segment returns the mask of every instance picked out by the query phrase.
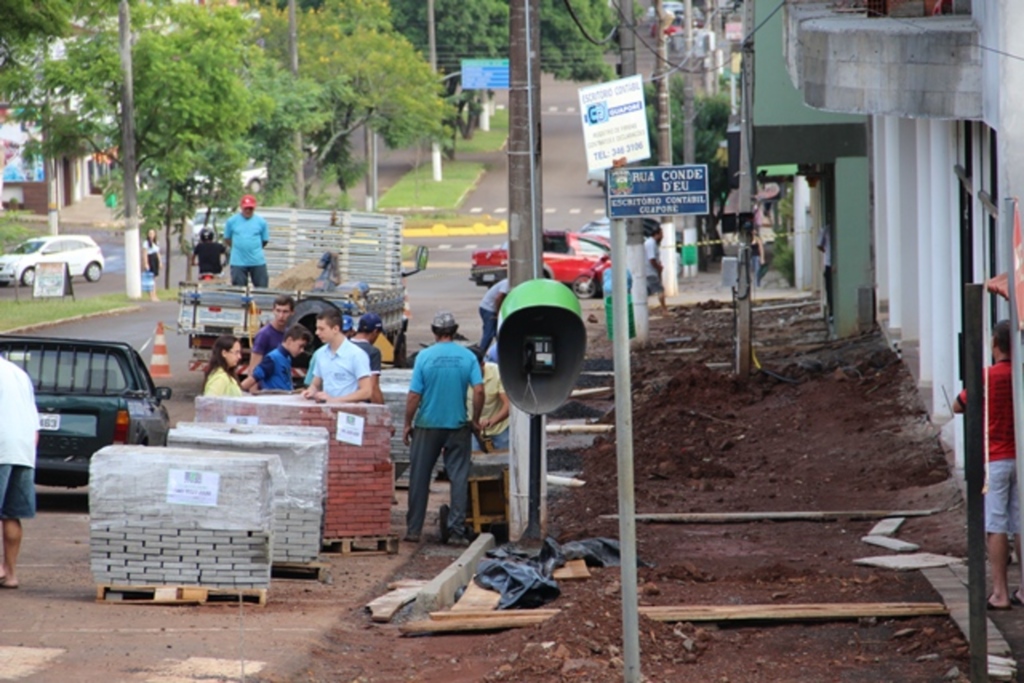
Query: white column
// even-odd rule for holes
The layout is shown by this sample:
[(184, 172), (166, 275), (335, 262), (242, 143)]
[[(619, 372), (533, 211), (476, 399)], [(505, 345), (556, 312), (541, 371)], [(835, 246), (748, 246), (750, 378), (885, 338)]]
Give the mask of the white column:
[(678, 262), (678, 253), (676, 249), (676, 228), (671, 216), (664, 216), (661, 224), (662, 232), (662, 240), (659, 246), (659, 257), (663, 267), (662, 276), (662, 283), (666, 296), (675, 296), (679, 293), (678, 283), (679, 269), (677, 268)]
[[(935, 226), (932, 217), (932, 207), (938, 188), (932, 185), (931, 132), (929, 120), (917, 119), (915, 123), (916, 153), (916, 213), (918, 265), (917, 269), (919, 332), (919, 385), (930, 389), (933, 377), (933, 349), (935, 341), (935, 332), (932, 327), (933, 318), (932, 314), (937, 292), (933, 289), (932, 274), (935, 264), (932, 260), (933, 249), (932, 244), (936, 239)], [(925, 406), (934, 412), (935, 405)]]
[(482, 99), (482, 104), (480, 118), (480, 130), (485, 132), (490, 131), (490, 119), (491, 115), (490, 94), (485, 90)]
[(898, 220), (894, 224), (899, 226), (900, 252), (901, 262), (899, 284), (903, 297), (903, 305), (901, 327), (901, 337), (904, 343), (920, 339), (920, 322), (919, 311), (920, 307), (917, 272), (919, 267), (917, 210), (918, 212), (916, 176), (917, 174), (916, 127), (914, 120), (902, 119), (899, 123), (900, 132), (899, 141), (899, 152), (900, 196)]
[(904, 297), (901, 284), (903, 266), (902, 257), (902, 233), (900, 203), (897, 199), (901, 196), (900, 132), (899, 119), (895, 117), (885, 117), (885, 169), (887, 197), (894, 199), (885, 205), (886, 223), (888, 227), (886, 233), (887, 240), (886, 247), (888, 254), (888, 280), (890, 288), (889, 305), (889, 330), (896, 336), (902, 336)]
[(948, 197), (956, 195), (958, 180), (953, 171), (952, 122), (933, 120), (929, 122), (931, 150), (930, 155), (930, 184), (932, 191), (932, 209), (931, 254), (929, 263), (932, 321), (932, 414), (940, 423), (951, 417), (949, 406), (959, 388), (956, 382), (954, 347), (957, 339), (954, 333), (953, 310), (949, 303), (953, 298), (959, 282), (958, 271), (948, 269), (954, 248), (952, 243), (958, 239), (958, 231)]
[(886, 182), (885, 143), (885, 118), (876, 115), (872, 120), (873, 221), (873, 250), (876, 293), (876, 317), (879, 310), (887, 309), (889, 297), (889, 283), (887, 237), (888, 228), (886, 210), (889, 199)]
[(810, 189), (804, 176), (794, 176), (793, 187), (793, 228), (792, 245), (794, 252), (794, 284), (796, 289), (800, 291), (809, 291), (813, 290), (814, 272), (812, 267), (814, 247), (812, 232), (812, 227), (808, 220), (810, 197)]

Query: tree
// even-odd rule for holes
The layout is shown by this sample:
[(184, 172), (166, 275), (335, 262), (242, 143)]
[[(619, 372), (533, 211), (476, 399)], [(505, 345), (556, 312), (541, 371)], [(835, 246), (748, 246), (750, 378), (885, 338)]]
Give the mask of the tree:
[(68, 33), (75, 3), (67, 0), (0, 0), (0, 70), (15, 64), (23, 57), (31, 57), (31, 53), (25, 53), (22, 48), (26, 43), (33, 44), (40, 39), (44, 39), (64, 36)]
[[(302, 12), (299, 18), (299, 76), (315, 83), (320, 90), (317, 107), (326, 113), (322, 123), (309, 132), (310, 144), (318, 169), (331, 171), (343, 192), (363, 173), (363, 165), (351, 150), (351, 135), (363, 125), (378, 133), (389, 147), (402, 147), (421, 140), (441, 139), (445, 108), (438, 83), (428, 64), (406, 39), (392, 29), (388, 4), (383, 0), (325, 0), (319, 9)], [(270, 8), (263, 12), (259, 35), (269, 56), (279, 63), (285, 63), (287, 52), (287, 21), (283, 12)]]
[[(135, 100), (135, 143), (139, 177), (148, 180), (139, 200), (144, 216), (170, 227), (193, 212), (199, 173), (208, 172), (202, 182), (237, 192), (239, 172), (246, 157), (243, 139), (259, 110), (273, 107), (273, 103), (248, 89), (248, 67), (259, 64), (260, 52), (250, 41), (251, 25), (236, 8), (173, 4), (141, 5), (133, 9), (133, 57)], [(44, 129), (43, 153), (51, 157), (71, 152), (100, 151), (118, 160), (123, 120), (121, 106), (122, 79), (116, 24), (109, 15), (94, 14), (84, 21), (75, 37), (64, 42), (62, 57), (40, 61), (41, 47), (25, 51), (36, 59), (22, 59), (0, 76), (0, 89), (18, 104), (18, 119), (36, 122)], [(220, 160), (209, 159), (212, 152), (223, 155)]]

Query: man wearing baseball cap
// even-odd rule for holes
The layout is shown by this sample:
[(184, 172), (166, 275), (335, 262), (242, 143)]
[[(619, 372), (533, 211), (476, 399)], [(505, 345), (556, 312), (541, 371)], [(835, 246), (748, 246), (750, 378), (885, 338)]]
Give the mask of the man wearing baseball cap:
[(264, 248), (269, 240), (269, 232), (267, 222), (254, 212), (257, 204), (254, 195), (244, 195), (240, 202), (240, 212), (230, 217), (226, 222), (223, 237), (224, 244), (230, 248), (229, 262), (232, 286), (246, 286), (250, 278), (254, 287), (267, 288), (269, 284)]
[(359, 320), (355, 335), (350, 340), (366, 352), (370, 361), (372, 392), (370, 403), (384, 404), (384, 399), (380, 387), (380, 380), (382, 361), (381, 351), (374, 345), (383, 330), (383, 323), (379, 315), (369, 312), (363, 314)]
[[(484, 398), (480, 365), (472, 352), (453, 341), (458, 326), (452, 313), (443, 311), (436, 314), (431, 328), (437, 342), (417, 354), (406, 405), (403, 438), (405, 444), (410, 445), (410, 481), (409, 485), (406, 542), (419, 542), (425, 516), (434, 465), (443, 449), (444, 464), (450, 480), (450, 505), (448, 519), (442, 521), (441, 542), (464, 547), (469, 544), (465, 526), (471, 451), (471, 434), (478, 426)], [(466, 395), (472, 386), (471, 415), (467, 415)]]

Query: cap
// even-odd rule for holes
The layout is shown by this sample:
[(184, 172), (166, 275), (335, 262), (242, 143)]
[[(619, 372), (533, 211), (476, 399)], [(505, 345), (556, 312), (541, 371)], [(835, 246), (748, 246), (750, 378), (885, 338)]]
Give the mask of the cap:
[(371, 312), (369, 312), (362, 315), (358, 324), (358, 332), (365, 333), (383, 330), (383, 324), (380, 316)]
[(354, 322), (352, 317), (346, 314), (342, 316), (342, 328), (341, 328), (343, 332), (348, 332), (354, 330)]
[(254, 208), (257, 206), (257, 202), (256, 198), (252, 195), (246, 195), (242, 196), (240, 203), (240, 208)]
[(449, 329), (457, 327), (457, 323), (453, 314), (448, 311), (440, 311), (435, 314), (432, 324), (432, 327), (438, 329)]

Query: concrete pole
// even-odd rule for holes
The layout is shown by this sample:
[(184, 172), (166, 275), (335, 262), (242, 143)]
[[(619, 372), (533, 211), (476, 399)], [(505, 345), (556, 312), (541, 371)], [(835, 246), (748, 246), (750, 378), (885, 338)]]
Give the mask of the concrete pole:
[[(435, 75), (437, 72), (436, 26), (435, 20), (434, 0), (427, 0), (428, 41), (430, 65)], [(439, 142), (434, 142), (431, 147), (432, 175), (434, 181), (439, 182), (443, 180), (442, 171), (441, 149)]]
[[(659, 20), (657, 35), (658, 61), (656, 67), (657, 80), (658, 138), (659, 166), (671, 166), (673, 162), (671, 127), (671, 107), (669, 87), (668, 50), (668, 42), (660, 20), (664, 12), (663, 0), (655, 0), (656, 16)], [(659, 258), (663, 266), (662, 282), (666, 295), (671, 296), (678, 293), (678, 286), (675, 255), (675, 227), (671, 216), (661, 216), (661, 223), (663, 235), (659, 250)]]
[[(753, 209), (754, 182), (752, 165), (753, 147), (752, 148), (754, 73), (753, 65), (754, 49), (752, 32), (754, 25), (754, 2), (747, 1), (744, 6), (744, 19), (743, 26), (746, 39), (743, 46), (742, 76), (741, 123), (739, 210), (741, 214), (751, 214)], [(750, 246), (751, 232), (740, 227), (740, 245), (737, 259), (739, 276), (736, 291), (736, 356), (735, 371), (741, 382), (749, 377), (752, 351), (751, 328), (751, 301)]]
[(480, 130), (484, 132), (490, 131), (490, 125), (491, 109), (490, 104), (491, 96), (490, 92), (485, 90), (481, 97)]
[[(613, 343), (617, 464), (619, 529), (621, 565), (621, 587), (623, 634), (623, 675), (625, 683), (637, 683), (641, 680), (638, 623), (637, 561), (635, 519), (635, 502), (630, 354), (628, 340), (627, 278), (625, 269), (612, 267), (612, 308), (614, 335)], [(612, 222), (612, 263), (621, 262), (626, 248), (625, 220), (617, 219)]]
[(131, 299), (141, 299), (141, 262), (137, 199), (137, 174), (135, 152), (134, 102), (133, 93), (132, 42), (128, 0), (119, 0), (119, 39), (123, 77), (122, 100), (122, 137), (121, 163), (124, 174), (124, 210), (125, 230), (124, 234), (126, 273), (126, 295)]
[(793, 220), (794, 282), (796, 289), (803, 291), (812, 291), (814, 279), (813, 256), (815, 252), (812, 234), (812, 226), (808, 220), (810, 200), (810, 190), (805, 176), (794, 176), (793, 187)]
[[(886, 208), (890, 199), (887, 183), (885, 153), (885, 138), (886, 130), (884, 116), (872, 116), (871, 121), (872, 147), (871, 163), (873, 175), (872, 184), (874, 213), (873, 218), (874, 227), (873, 252), (875, 263), (875, 272), (876, 292), (875, 297), (876, 317), (887, 315), (888, 303), (890, 296), (889, 278), (888, 227), (886, 216)], [(953, 279), (946, 278), (951, 286)]]
[(47, 189), (47, 197), (48, 211), (47, 215), (48, 229), (50, 235), (55, 235), (59, 234), (59, 209), (58, 166), (56, 158), (47, 158), (44, 162), (46, 171)]
[(916, 219), (917, 207), (917, 188), (912, 171), (916, 154), (916, 125), (914, 120), (900, 120), (900, 158), (906, 162), (901, 164), (905, 179), (900, 184), (900, 224), (901, 252), (900, 286), (907, 306), (903, 309), (901, 336), (904, 343), (915, 342), (920, 339), (920, 308), (917, 304), (919, 295), (917, 272), (920, 263), (919, 258), (917, 237), (918, 227)]
[(376, 212), (378, 196), (378, 177), (377, 136), (374, 130), (365, 124), (364, 129), (365, 157), (367, 160), (365, 208), (369, 212)]
[(959, 281), (958, 277), (952, 277), (943, 265), (951, 262), (952, 243), (958, 240), (959, 234), (947, 197), (957, 193), (959, 182), (953, 172), (953, 145), (950, 133), (950, 123), (938, 120), (930, 120), (931, 158), (929, 183), (933, 192), (932, 215), (932, 233), (930, 262), (932, 302), (932, 328), (935, 341), (932, 347), (932, 397), (933, 415), (942, 416), (940, 423), (951, 417), (948, 401), (953, 401), (957, 384), (955, 356), (953, 352), (954, 328), (953, 308), (949, 305), (958, 288), (954, 283)]
[[(683, 74), (684, 80), (684, 119), (683, 164), (695, 164), (695, 81), (697, 77), (693, 72), (696, 61), (694, 57), (693, 24), (693, 9), (692, 0), (685, 0), (685, 61), (686, 67)], [(683, 216), (683, 240), (685, 245), (692, 245), (696, 250), (697, 236), (697, 225), (695, 216), (688, 214)], [(671, 247), (671, 291), (667, 285), (665, 292), (673, 295), (679, 292), (675, 266), (675, 237), (673, 233)], [(696, 277), (698, 268), (695, 264), (683, 268), (683, 275), (687, 277)], [(666, 273), (670, 272), (666, 266)]]
[[(917, 248), (919, 263), (930, 266), (917, 268), (918, 293), (930, 292), (937, 295), (936, 290), (932, 289), (931, 274), (934, 270), (931, 266), (932, 243), (937, 239), (935, 225), (932, 216), (932, 207), (936, 193), (942, 186), (930, 187), (931, 177), (929, 170), (932, 164), (931, 153), (930, 126), (927, 119), (918, 119), (915, 123), (916, 150)], [(922, 305), (918, 306), (919, 316), (919, 383), (922, 387), (931, 390), (933, 377), (933, 347), (936, 330), (932, 327), (932, 309), (937, 302), (935, 296), (922, 297)], [(934, 413), (937, 406), (927, 406)], [(942, 336), (948, 333), (947, 328), (941, 331)]]
[[(305, 195), (304, 156), (301, 130), (294, 130), (293, 142), (296, 159), (295, 164), (295, 182), (296, 206), (301, 209), (305, 207)], [(296, 0), (289, 0), (288, 4), (290, 68), (293, 77), (298, 78), (299, 72), (296, 7)]]
[[(890, 290), (888, 309), (890, 333), (899, 338), (902, 334), (902, 316), (904, 298), (901, 286), (901, 272), (904, 267), (902, 260), (902, 239), (900, 201), (890, 201), (885, 204), (886, 237), (887, 241), (884, 247), (887, 252), (889, 272), (888, 279)], [(883, 159), (885, 166), (886, 190), (888, 197), (896, 198), (901, 196), (901, 167), (899, 158), (900, 148), (899, 140), (900, 134), (899, 119), (889, 115), (884, 121), (884, 154)]]

